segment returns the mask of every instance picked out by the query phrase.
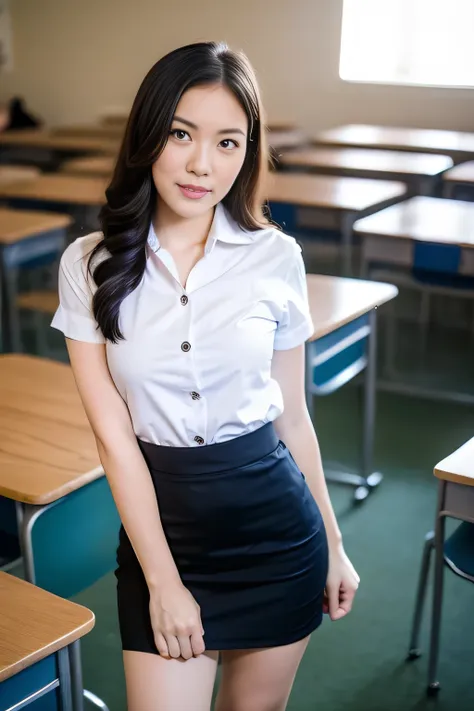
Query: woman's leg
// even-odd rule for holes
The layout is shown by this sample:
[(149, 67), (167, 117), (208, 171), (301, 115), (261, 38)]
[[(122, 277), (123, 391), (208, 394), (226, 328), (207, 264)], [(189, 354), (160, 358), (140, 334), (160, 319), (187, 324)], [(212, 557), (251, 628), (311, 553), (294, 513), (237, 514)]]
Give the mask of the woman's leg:
[(222, 651), (222, 678), (217, 698), (215, 711), (285, 711), (288, 700), (297, 670), (309, 640), (309, 636), (304, 639), (289, 645), (265, 649)]
[(185, 708), (194, 711), (210, 711), (211, 702), (217, 667), (218, 652), (207, 652), (199, 656), (187, 660), (177, 659), (168, 659), (156, 654), (131, 651), (124, 651), (123, 655), (127, 690), (127, 711), (180, 711)]

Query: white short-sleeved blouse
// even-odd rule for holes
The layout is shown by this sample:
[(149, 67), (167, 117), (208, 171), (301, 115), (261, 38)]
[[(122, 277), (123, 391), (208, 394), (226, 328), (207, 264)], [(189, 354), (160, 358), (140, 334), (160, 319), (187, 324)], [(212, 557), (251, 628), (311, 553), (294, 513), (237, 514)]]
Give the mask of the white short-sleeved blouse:
[(195, 446), (222, 442), (247, 433), (278, 417), (284, 410), (282, 394), (278, 383), (270, 377), (273, 349), (290, 349), (304, 343), (314, 332), (308, 304), (305, 271), (300, 247), (294, 239), (271, 227), (255, 231), (243, 231), (220, 203), (216, 208), (212, 225), (205, 247), (205, 255), (191, 270), (185, 288), (181, 285), (173, 258), (160, 244), (152, 225), (148, 236), (146, 268), (139, 287), (124, 299), (120, 308), (119, 324), (125, 339), (115, 344), (106, 342), (93, 316), (91, 304), (96, 285), (87, 273), (87, 255), (103, 236), (99, 231), (77, 239), (64, 251), (59, 268), (59, 288), (60, 304), (51, 325), (70, 339), (106, 344), (107, 361), (113, 381), (129, 409), (136, 436), (145, 441), (168, 446)]

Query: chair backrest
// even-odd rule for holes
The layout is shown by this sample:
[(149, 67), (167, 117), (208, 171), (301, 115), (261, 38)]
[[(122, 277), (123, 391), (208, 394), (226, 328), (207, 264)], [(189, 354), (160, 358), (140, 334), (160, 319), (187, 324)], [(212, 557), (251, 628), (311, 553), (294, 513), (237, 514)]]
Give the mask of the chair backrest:
[(271, 202), (269, 206), (270, 208), (270, 213), (272, 221), (276, 222), (285, 232), (290, 234), (298, 230), (297, 223), (297, 214), (295, 205), (285, 203)]
[(29, 523), (30, 538), (34, 563), (35, 584), (57, 595), (68, 598), (79, 593), (115, 568), (120, 520), (106, 477), (103, 476), (34, 514)]

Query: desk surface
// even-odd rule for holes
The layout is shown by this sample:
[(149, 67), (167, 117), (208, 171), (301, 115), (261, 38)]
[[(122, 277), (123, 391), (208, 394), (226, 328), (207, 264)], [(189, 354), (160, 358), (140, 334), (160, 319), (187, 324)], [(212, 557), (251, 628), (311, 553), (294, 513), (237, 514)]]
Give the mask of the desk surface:
[(21, 182), (4, 185), (0, 185), (0, 198), (17, 198), (53, 202), (94, 206), (102, 205), (105, 201), (105, 190), (108, 183), (106, 179), (97, 177), (74, 176), (62, 174), (42, 174), (36, 178)]
[(314, 335), (308, 340), (313, 341), (337, 329), (396, 297), (398, 290), (394, 285), (385, 283), (338, 277), (308, 274), (307, 278), (308, 290), (308, 297), (315, 330)]
[(411, 153), (400, 151), (352, 148), (307, 148), (283, 153), (279, 160), (284, 165), (289, 166), (337, 170), (347, 174), (354, 173), (361, 174), (365, 172), (376, 173), (383, 175), (403, 175), (408, 177), (428, 177), (435, 176), (447, 170), (452, 166), (453, 162), (450, 156), (421, 153)]
[(18, 182), (34, 178), (41, 174), (41, 170), (34, 166), (0, 165), (0, 185), (9, 184), (9, 183)]
[(117, 141), (121, 139), (124, 132), (124, 127), (119, 125), (111, 125), (92, 124), (88, 125), (73, 125), (61, 126), (51, 129), (50, 134), (55, 137), (59, 136), (66, 137), (80, 137), (89, 138), (108, 139), (113, 141)]
[(24, 210), (16, 210), (0, 207), (0, 246), (14, 243), (26, 238), (38, 236), (51, 230), (64, 228), (72, 224), (73, 220), (69, 215), (64, 215), (57, 213), (53, 213)]
[(435, 476), (440, 479), (470, 486), (474, 486), (474, 438), (472, 438), (450, 455), (435, 466), (434, 471)]
[(92, 156), (90, 157), (85, 157), (68, 160), (62, 164), (60, 169), (62, 173), (86, 176), (111, 177), (115, 163), (115, 158), (111, 156)]
[(120, 143), (116, 140), (112, 140), (103, 138), (78, 136), (65, 136), (55, 135), (48, 131), (35, 129), (24, 129), (26, 130), (9, 131), (0, 133), (0, 146), (9, 146), (32, 147), (69, 152), (94, 152), (111, 154), (116, 155)]
[(362, 211), (379, 204), (402, 197), (406, 191), (406, 187), (403, 183), (390, 181), (381, 181), (369, 179), (286, 173), (270, 173), (267, 194), (270, 201), (344, 211)]
[(286, 148), (291, 148), (301, 146), (309, 142), (309, 138), (300, 128), (274, 124), (268, 127), (268, 132), (267, 136), (269, 145), (274, 149), (278, 150)]
[(359, 234), (369, 236), (390, 237), (432, 242), (449, 243), (461, 246), (474, 247), (474, 203), (456, 200), (418, 196), (396, 204), (368, 217), (358, 220), (354, 224), (354, 231)]
[(474, 161), (468, 161), (468, 162), (460, 164), (449, 170), (444, 174), (443, 178), (445, 181), (452, 182), (464, 183), (474, 185)]
[(2, 433), (0, 441), (0, 495), (27, 503), (42, 504), (54, 501), (103, 475), (94, 437), (78, 394), (70, 366), (50, 360), (24, 355), (2, 355), (0, 359), (0, 429)]
[(444, 130), (418, 129), (357, 124), (353, 124), (333, 128), (319, 133), (314, 139), (314, 143), (327, 146), (368, 147), (387, 149), (437, 153), (474, 155), (474, 133), (460, 132)]
[(46, 657), (65, 647), (86, 634), (94, 627), (95, 619), (93, 612), (82, 606), (52, 594), (40, 588), (4, 572), (0, 572), (0, 683)]

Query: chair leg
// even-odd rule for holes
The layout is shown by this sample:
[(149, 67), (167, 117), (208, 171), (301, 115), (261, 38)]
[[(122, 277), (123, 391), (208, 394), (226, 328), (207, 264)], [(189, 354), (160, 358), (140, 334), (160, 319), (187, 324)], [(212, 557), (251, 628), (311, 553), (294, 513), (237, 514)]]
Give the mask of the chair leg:
[(430, 294), (427, 290), (422, 290), (421, 295), (420, 323), (421, 337), (421, 354), (423, 362), (424, 362), (426, 354), (428, 337), (428, 333), (430, 321)]
[(87, 700), (96, 706), (104, 711), (109, 711), (109, 710), (106, 704), (97, 696), (91, 692), (87, 690), (84, 689), (84, 698), (89, 699)]
[(419, 637), (427, 588), (431, 555), (434, 545), (434, 532), (432, 531), (425, 536), (425, 544), (423, 550), (421, 567), (412, 626), (408, 656), (408, 660), (412, 660), (418, 658), (421, 653), (419, 647)]
[(80, 642), (79, 640), (70, 645), (70, 655), (71, 675), (73, 698), (73, 705), (74, 711), (83, 711), (84, 706), (83, 701), (84, 697), (91, 703), (104, 711), (109, 711), (107, 705), (97, 696), (91, 692), (83, 688), (82, 675), (82, 666), (80, 652)]
[(386, 306), (385, 337), (385, 370), (388, 376), (394, 376), (395, 372), (396, 327), (397, 327), (396, 321), (395, 304), (393, 299)]
[(437, 679), (437, 674), (439, 655), (440, 632), (442, 607), (443, 587), (444, 559), (445, 517), (438, 514), (436, 523), (435, 542), (435, 568), (431, 630), (429, 660), (428, 681), (427, 691), (429, 695), (434, 695), (439, 691), (440, 685)]

